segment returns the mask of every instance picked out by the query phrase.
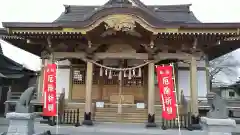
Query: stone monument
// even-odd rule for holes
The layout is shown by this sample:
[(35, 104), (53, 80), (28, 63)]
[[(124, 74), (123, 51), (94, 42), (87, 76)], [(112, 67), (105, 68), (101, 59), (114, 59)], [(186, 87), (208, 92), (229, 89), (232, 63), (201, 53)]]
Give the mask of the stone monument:
[(210, 110), (207, 115), (207, 117), (201, 117), (201, 119), (200, 123), (202, 127), (203, 130), (207, 132), (208, 135), (231, 135), (233, 131), (236, 127), (236, 123), (235, 120), (231, 119), (228, 118), (228, 111), (226, 106), (226, 101), (219, 96), (218, 94), (212, 92), (207, 95), (208, 99), (208, 102), (210, 106)]
[(6, 118), (10, 120), (8, 131), (3, 135), (44, 135), (49, 132), (39, 134), (35, 134), (34, 129), (34, 121), (36, 114), (30, 111), (32, 111), (30, 104), (35, 92), (36, 92), (36, 88), (35, 87), (31, 87), (24, 91), (20, 97), (19, 102), (16, 103), (15, 112), (8, 113), (6, 114)]

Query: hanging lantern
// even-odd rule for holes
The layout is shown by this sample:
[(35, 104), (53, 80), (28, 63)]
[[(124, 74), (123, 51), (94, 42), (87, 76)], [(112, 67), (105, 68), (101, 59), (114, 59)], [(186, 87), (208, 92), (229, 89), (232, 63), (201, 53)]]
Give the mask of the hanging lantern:
[(108, 70), (106, 68), (105, 72), (105, 76), (107, 76), (108, 72), (107, 74)]
[(109, 75), (108, 79), (112, 79), (112, 71), (110, 69), (109, 74)]
[(132, 78), (131, 70), (129, 70), (128, 79), (131, 80)]
[(103, 76), (103, 68), (101, 66), (100, 71), (100, 76)]
[(133, 76), (135, 76), (135, 69), (133, 69)]
[(127, 77), (126, 70), (124, 70), (124, 77)]
[(119, 82), (122, 78), (122, 71), (119, 71), (119, 74), (118, 76)]
[(138, 77), (141, 77), (142, 73), (141, 72), (141, 68), (139, 68), (138, 75)]

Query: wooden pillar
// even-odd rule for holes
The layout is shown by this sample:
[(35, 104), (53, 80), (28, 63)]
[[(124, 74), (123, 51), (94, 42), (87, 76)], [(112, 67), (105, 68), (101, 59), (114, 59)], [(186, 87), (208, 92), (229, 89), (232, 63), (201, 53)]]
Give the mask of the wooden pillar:
[(195, 57), (191, 57), (190, 68), (190, 84), (191, 104), (192, 102), (191, 106), (191, 110), (194, 116), (198, 116), (198, 91), (197, 87), (198, 89), (197, 82), (197, 63)]
[(38, 77), (38, 87), (37, 85), (38, 89), (37, 94), (37, 98), (39, 101), (42, 96), (43, 89), (44, 75), (45, 63), (45, 59), (42, 58), (41, 60), (42, 62), (41, 66), (40, 75)]
[(180, 100), (181, 90), (179, 88), (179, 82), (178, 77), (179, 79), (178, 72), (178, 63), (175, 63), (173, 67), (174, 76), (175, 78), (174, 77), (176, 91), (177, 97), (177, 102), (180, 103), (179, 98)]
[(70, 66), (69, 70), (70, 68), (69, 81), (69, 91), (68, 100), (71, 101), (72, 99), (72, 93), (73, 79), (73, 69), (71, 64)]
[(148, 122), (146, 126), (147, 127), (156, 127), (155, 118), (155, 107), (154, 109), (155, 101), (155, 79), (154, 81), (155, 75), (155, 67), (154, 63), (149, 63), (148, 66)]
[(205, 61), (205, 65), (206, 77), (207, 89), (207, 93), (210, 93), (212, 84), (211, 83), (210, 73), (209, 68), (209, 61), (207, 58)]
[(143, 75), (142, 73), (143, 77), (144, 89), (144, 101), (145, 99), (144, 103), (147, 104), (148, 102), (148, 68), (149, 67), (145, 66), (143, 68)]
[(85, 108), (84, 119), (83, 124), (86, 125), (93, 125), (93, 123), (91, 118), (92, 112), (91, 114), (92, 104), (92, 86), (93, 70), (93, 64), (91, 62), (87, 62), (87, 68), (86, 83), (86, 93)]

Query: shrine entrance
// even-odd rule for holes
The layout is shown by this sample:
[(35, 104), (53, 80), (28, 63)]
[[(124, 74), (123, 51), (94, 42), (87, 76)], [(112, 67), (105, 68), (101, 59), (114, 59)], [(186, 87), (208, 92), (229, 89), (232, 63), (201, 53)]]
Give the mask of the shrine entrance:
[[(138, 102), (143, 104), (147, 103), (147, 75), (146, 77), (147, 72), (147, 68), (145, 68), (148, 63), (143, 60), (139, 59), (132, 59), (124, 58), (119, 58), (111, 59), (107, 58), (96, 61), (92, 60), (88, 61), (94, 64), (93, 84), (95, 84), (98, 82), (98, 86), (97, 91), (94, 85), (92, 89), (92, 99), (95, 100), (96, 105), (95, 118), (96, 121), (105, 121), (103, 122), (109, 121), (128, 122), (139, 121), (139, 119), (144, 118), (141, 122), (147, 121), (147, 110), (144, 105), (141, 109), (137, 108)], [(126, 53), (126, 54), (137, 51), (131, 45), (127, 44), (115, 44), (113, 43), (106, 48), (109, 48), (105, 50), (101, 53), (115, 54), (116, 53)], [(98, 99), (96, 99), (95, 93), (98, 93)], [(98, 106), (97, 104), (103, 104)], [(135, 116), (138, 118), (133, 118)]]
[[(147, 93), (147, 89), (144, 89), (144, 65), (147, 65), (147, 63), (139, 63), (130, 60), (120, 59), (113, 60), (103, 60), (102, 64), (97, 63), (93, 62), (94, 65), (100, 67), (99, 75), (104, 82), (103, 89), (103, 99), (101, 103), (105, 105), (96, 106), (95, 117), (95, 121), (104, 121), (104, 122), (108, 121), (115, 122), (113, 121), (124, 122), (143, 122), (147, 120), (146, 115), (147, 117), (147, 111), (144, 105), (141, 109), (136, 106), (140, 103), (145, 104), (146, 100), (144, 94)], [(136, 63), (130, 66), (130, 62)], [(138, 120), (141, 119), (141, 121)]]

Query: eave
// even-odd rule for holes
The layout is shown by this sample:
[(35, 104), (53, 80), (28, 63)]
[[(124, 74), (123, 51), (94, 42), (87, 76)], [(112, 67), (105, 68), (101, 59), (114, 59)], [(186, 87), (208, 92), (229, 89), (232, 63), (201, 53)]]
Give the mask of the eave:
[[(42, 23), (24, 22), (2, 22), (3, 27), (8, 28), (21, 28), (26, 29), (30, 28), (41, 29), (47, 28), (45, 29), (52, 28), (56, 29), (69, 28), (82, 28), (87, 27), (83, 25), (82, 26), (83, 22), (77, 22), (71, 21), (73, 22), (50, 22)], [(187, 28), (192, 28), (199, 29), (204, 28), (219, 29), (223, 29), (239, 28), (240, 30), (240, 22), (238, 23), (181, 23), (161, 22), (154, 27), (157, 28), (166, 28), (170, 27)]]
[(205, 53), (208, 55), (208, 59), (211, 60), (212, 60), (226, 54), (231, 52), (239, 48), (240, 48), (240, 40), (233, 40), (229, 41), (224, 41), (219, 44), (220, 45), (216, 45), (209, 47), (206, 51), (205, 49)]
[[(166, 37), (171, 39), (178, 38), (182, 38), (184, 39), (189, 37), (194, 38), (209, 39), (213, 38), (216, 43), (221, 40), (222, 41), (229, 39), (238, 37), (240, 33), (240, 23), (168, 23), (162, 22), (157, 25), (159, 26), (154, 26), (146, 22), (142, 19), (135, 16), (129, 15), (122, 14), (118, 15), (107, 16), (90, 24), (86, 26), (82, 26), (80, 22), (69, 22), (61, 23), (57, 22), (51, 23), (31, 23), (27, 22), (23, 23), (12, 22), (10, 23), (6, 22), (2, 25), (7, 28), (10, 35), (5, 37), (6, 40), (12, 42), (13, 44), (14, 38), (22, 38), (25, 43), (27, 43), (27, 40), (33, 38), (41, 39), (45, 39), (49, 36), (56, 39), (62, 38), (71, 39), (78, 39), (86, 34), (91, 31), (96, 29), (103, 24), (108, 23), (106, 20), (110, 18), (113, 19), (120, 20), (125, 17), (128, 17), (126, 21), (131, 21), (126, 23), (131, 23), (132, 20), (140, 25), (145, 29), (150, 32), (152, 32), (152, 35), (157, 35), (162, 38)], [(213, 45), (214, 46), (210, 45), (209, 49), (204, 51), (209, 55), (211, 55), (209, 59), (213, 59), (219, 56), (232, 51), (233, 50), (238, 48), (238, 45), (225, 46), (221, 45), (217, 46)], [(34, 45), (27, 45), (30, 47), (19, 47), (21, 48), (35, 54), (39, 56), (40, 55), (40, 51), (33, 53), (36, 48)], [(219, 50), (219, 53), (216, 53), (216, 50)], [(16, 41), (14, 44), (18, 44)], [(215, 50), (213, 52), (210, 50)]]

